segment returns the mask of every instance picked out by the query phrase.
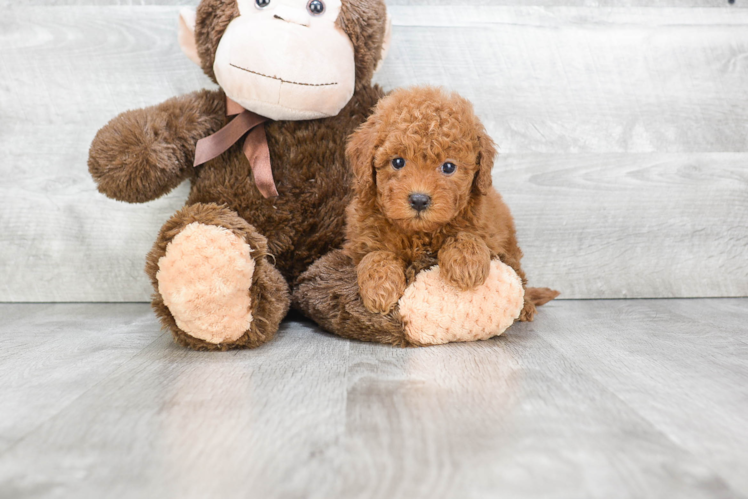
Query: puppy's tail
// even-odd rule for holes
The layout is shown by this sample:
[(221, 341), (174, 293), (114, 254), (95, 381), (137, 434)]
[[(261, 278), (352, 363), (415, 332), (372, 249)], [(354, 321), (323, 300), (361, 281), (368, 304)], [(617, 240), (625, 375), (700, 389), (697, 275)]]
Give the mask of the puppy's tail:
[(535, 306), (539, 306), (543, 305), (559, 296), (561, 292), (548, 288), (537, 288), (529, 287), (525, 289), (525, 294), (529, 299)]

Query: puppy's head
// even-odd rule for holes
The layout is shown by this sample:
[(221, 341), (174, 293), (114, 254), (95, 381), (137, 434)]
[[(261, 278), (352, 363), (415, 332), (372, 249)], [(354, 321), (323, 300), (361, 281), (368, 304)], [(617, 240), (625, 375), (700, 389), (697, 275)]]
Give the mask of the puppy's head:
[(455, 94), (431, 86), (397, 90), (380, 101), (371, 117), (351, 136), (346, 153), (355, 177), (354, 192), (358, 197), (375, 204), (386, 217), (404, 229), (413, 231), (432, 232), (450, 222), (477, 197), (486, 194), (491, 187), (491, 170), (496, 152), (494, 144), (477, 118), (469, 101)]

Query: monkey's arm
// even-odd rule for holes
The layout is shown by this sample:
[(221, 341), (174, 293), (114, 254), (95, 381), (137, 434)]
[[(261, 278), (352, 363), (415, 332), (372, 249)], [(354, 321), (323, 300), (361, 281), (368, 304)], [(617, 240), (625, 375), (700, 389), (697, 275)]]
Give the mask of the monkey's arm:
[(134, 203), (141, 203), (156, 199), (172, 190), (192, 173), (196, 142), (220, 129), (225, 120), (225, 98), (223, 92), (203, 90), (167, 100), (161, 104), (120, 114), (99, 130), (90, 147), (88, 164), (90, 173), (96, 182), (100, 192), (114, 199)]

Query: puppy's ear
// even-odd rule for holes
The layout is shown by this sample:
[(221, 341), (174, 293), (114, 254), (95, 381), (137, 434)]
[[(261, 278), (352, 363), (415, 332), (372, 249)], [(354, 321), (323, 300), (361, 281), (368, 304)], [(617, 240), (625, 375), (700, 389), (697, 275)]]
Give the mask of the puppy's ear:
[(377, 146), (378, 126), (376, 117), (372, 116), (352, 134), (349, 139), (346, 150), (346, 157), (353, 174), (353, 189), (355, 193), (361, 195), (375, 190), (375, 173), (374, 158)]
[(473, 186), (476, 193), (483, 195), (488, 193), (492, 185), (492, 178), (491, 173), (493, 166), (495, 157), (497, 153), (495, 144), (483, 128), (478, 135), (479, 152), (477, 156), (478, 170), (475, 176)]

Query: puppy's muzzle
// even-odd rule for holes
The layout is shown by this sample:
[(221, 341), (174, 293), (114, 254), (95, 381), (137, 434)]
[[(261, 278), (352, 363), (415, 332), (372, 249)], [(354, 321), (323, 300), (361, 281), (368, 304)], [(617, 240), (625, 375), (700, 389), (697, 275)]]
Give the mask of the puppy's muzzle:
[(418, 212), (421, 212), (425, 210), (430, 206), (431, 202), (431, 196), (421, 193), (413, 193), (409, 195), (408, 201), (411, 207)]

